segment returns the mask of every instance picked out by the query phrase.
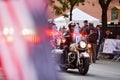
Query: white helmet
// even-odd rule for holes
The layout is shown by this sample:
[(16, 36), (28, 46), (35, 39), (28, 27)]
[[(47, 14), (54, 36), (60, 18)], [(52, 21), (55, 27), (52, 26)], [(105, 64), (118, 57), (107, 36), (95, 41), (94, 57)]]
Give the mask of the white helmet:
[(52, 19), (48, 19), (48, 23), (53, 23), (55, 21)]
[(75, 22), (74, 21), (70, 21), (68, 24), (69, 29), (70, 27), (71, 26), (75, 26)]

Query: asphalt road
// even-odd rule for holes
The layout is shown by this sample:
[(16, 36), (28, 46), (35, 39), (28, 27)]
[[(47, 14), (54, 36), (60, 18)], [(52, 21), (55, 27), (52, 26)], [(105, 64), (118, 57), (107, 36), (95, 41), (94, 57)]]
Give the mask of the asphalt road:
[[(61, 80), (120, 80), (120, 62), (114, 62), (107, 60), (101, 60), (97, 61), (95, 64), (91, 64), (88, 72), (87, 75), (84, 76), (80, 75), (77, 69), (68, 69), (68, 71), (66, 72), (61, 72), (59, 68), (57, 68), (58, 74)], [(1, 75), (0, 73), (0, 80), (4, 80)]]
[(113, 62), (109, 60), (101, 60), (97, 61), (95, 64), (91, 64), (87, 75), (84, 76), (80, 75), (77, 69), (72, 69), (74, 70), (70, 69), (66, 72), (62, 72), (59, 70), (58, 70), (60, 78), (62, 79), (60, 80), (120, 80), (120, 62)]

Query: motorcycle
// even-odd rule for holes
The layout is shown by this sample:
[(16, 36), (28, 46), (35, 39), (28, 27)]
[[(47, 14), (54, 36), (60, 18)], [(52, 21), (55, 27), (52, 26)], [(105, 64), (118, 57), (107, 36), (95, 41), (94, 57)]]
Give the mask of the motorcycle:
[(60, 55), (59, 66), (62, 71), (67, 71), (67, 69), (76, 69), (76, 68), (78, 69), (80, 74), (82, 75), (86, 75), (89, 69), (90, 62), (90, 58), (89, 53), (88, 54), (90, 48), (91, 48), (90, 44), (87, 43), (87, 40), (85, 36), (78, 35), (80, 36), (74, 36), (74, 38), (75, 42), (71, 44), (70, 44), (69, 48), (64, 42), (65, 42), (65, 39), (61, 39), (59, 40), (59, 44), (60, 44), (56, 51), (53, 52), (60, 54), (58, 55)]

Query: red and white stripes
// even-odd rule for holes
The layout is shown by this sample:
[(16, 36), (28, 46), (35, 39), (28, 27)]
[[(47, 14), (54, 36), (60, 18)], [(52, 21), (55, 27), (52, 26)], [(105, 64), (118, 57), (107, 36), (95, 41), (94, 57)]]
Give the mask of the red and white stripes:
[(24, 41), (20, 35), (19, 30), (25, 27), (33, 27), (34, 25), (32, 19), (30, 15), (29, 10), (26, 3), (25, 4), (25, 0), (6, 0), (8, 1), (1, 0), (0, 3), (0, 25), (2, 28), (7, 27), (11, 27), (15, 29), (15, 33), (13, 34), (14, 40), (15, 41), (10, 44), (8, 44), (2, 40), (3, 36), (2, 38), (2, 32), (0, 35), (0, 55), (2, 63), (2, 67), (4, 72), (3, 72), (5, 76), (5, 79), (8, 80), (37, 80), (36, 73), (32, 63), (29, 60), (28, 53), (25, 42)]

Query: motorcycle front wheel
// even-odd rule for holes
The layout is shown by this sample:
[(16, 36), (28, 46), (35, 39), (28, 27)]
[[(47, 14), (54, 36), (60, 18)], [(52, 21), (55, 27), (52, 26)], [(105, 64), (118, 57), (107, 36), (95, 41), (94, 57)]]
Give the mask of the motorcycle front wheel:
[(78, 67), (79, 73), (82, 75), (86, 75), (89, 69), (89, 58), (82, 58), (81, 60), (80, 58), (80, 63)]

